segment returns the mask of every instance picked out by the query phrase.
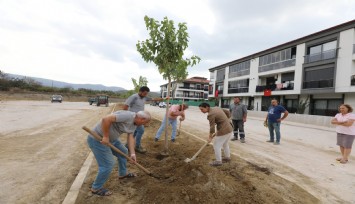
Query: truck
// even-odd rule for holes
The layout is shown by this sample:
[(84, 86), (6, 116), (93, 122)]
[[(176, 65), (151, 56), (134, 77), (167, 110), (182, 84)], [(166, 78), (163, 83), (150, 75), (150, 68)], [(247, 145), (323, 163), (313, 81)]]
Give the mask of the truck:
[(90, 97), (89, 96), (88, 101), (90, 105), (95, 104), (97, 105), (95, 106), (100, 106), (101, 104), (105, 104), (106, 107), (108, 107), (109, 103), (109, 97), (106, 95), (100, 95), (95, 97)]

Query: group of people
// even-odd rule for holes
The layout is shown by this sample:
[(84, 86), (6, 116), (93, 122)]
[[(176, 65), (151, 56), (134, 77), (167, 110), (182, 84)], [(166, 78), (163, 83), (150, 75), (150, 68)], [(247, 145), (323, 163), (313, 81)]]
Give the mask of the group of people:
[[(105, 117), (92, 130), (102, 136), (102, 141), (97, 141), (93, 136), (89, 135), (87, 139), (88, 144), (94, 155), (98, 164), (98, 172), (96, 178), (91, 187), (92, 193), (103, 196), (110, 196), (112, 192), (102, 187), (109, 177), (115, 162), (112, 155), (116, 156), (118, 161), (118, 173), (120, 179), (135, 177), (136, 175), (127, 171), (126, 164), (128, 159), (112, 150), (106, 145), (110, 143), (125, 154), (129, 153), (129, 157), (135, 162), (137, 161), (135, 152), (144, 153), (148, 151), (142, 147), (141, 140), (144, 133), (144, 126), (151, 121), (151, 114), (143, 109), (146, 101), (154, 100), (146, 96), (150, 91), (148, 87), (142, 86), (138, 93), (132, 95), (125, 102), (123, 110), (115, 112)], [(235, 97), (233, 102), (228, 110), (218, 107), (212, 107), (207, 103), (201, 103), (199, 106), (200, 111), (207, 114), (207, 118), (209, 122), (209, 132), (208, 143), (213, 141), (213, 145), (215, 156), (215, 160), (209, 163), (212, 166), (220, 166), (225, 162), (231, 162), (229, 140), (235, 141), (238, 140), (238, 134), (241, 143), (245, 143), (245, 139), (244, 124), (247, 119), (247, 110), (245, 105), (240, 103), (240, 98)], [(341, 163), (347, 163), (350, 154), (353, 141), (355, 137), (355, 115), (351, 114), (352, 108), (346, 104), (342, 104), (339, 109), (340, 113), (332, 120), (332, 124), (337, 125), (336, 129), (337, 133), (337, 143), (340, 147), (342, 157), (336, 159)], [(288, 111), (274, 99), (271, 102), (265, 121), (269, 130), (270, 139), (266, 141), (279, 145), (281, 137), (280, 130), (281, 123), (288, 115)], [(189, 108), (187, 104), (182, 104), (178, 105), (172, 105), (169, 109), (168, 113), (163, 119), (162, 123), (155, 136), (155, 140), (157, 143), (168, 122), (172, 127), (171, 142), (175, 142), (177, 130), (177, 117), (181, 121), (185, 120), (185, 110)], [(118, 138), (124, 133), (127, 133), (127, 144), (122, 144)], [(224, 156), (222, 158), (222, 148), (224, 152)]]

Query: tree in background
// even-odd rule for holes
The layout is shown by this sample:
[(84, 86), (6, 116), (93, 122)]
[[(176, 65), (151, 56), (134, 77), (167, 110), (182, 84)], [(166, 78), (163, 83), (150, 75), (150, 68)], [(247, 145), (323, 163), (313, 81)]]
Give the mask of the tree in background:
[[(163, 79), (168, 80), (168, 96), (170, 96), (171, 82), (172, 80), (179, 81), (186, 79), (188, 75), (187, 68), (189, 66), (193, 66), (200, 62), (200, 58), (194, 55), (189, 58), (183, 58), (184, 52), (188, 46), (188, 40), (189, 36), (187, 32), (187, 27), (186, 23), (179, 23), (177, 31), (174, 25), (174, 21), (170, 20), (166, 17), (160, 22), (145, 15), (144, 19), (146, 27), (149, 32), (150, 38), (144, 41), (140, 41), (136, 44), (138, 52), (141, 54), (143, 59), (147, 62), (153, 62), (158, 67), (159, 73), (163, 75)], [(165, 132), (165, 150), (168, 151), (168, 123), (166, 123)], [(169, 107), (167, 104), (166, 111), (166, 117), (168, 117), (168, 111)], [(167, 103), (169, 105), (169, 97)]]
[(131, 77), (134, 87), (134, 92), (137, 93), (139, 92), (140, 87), (145, 86), (147, 86), (148, 82), (147, 78), (145, 77), (140, 76), (138, 80), (138, 83), (136, 79), (132, 78)]

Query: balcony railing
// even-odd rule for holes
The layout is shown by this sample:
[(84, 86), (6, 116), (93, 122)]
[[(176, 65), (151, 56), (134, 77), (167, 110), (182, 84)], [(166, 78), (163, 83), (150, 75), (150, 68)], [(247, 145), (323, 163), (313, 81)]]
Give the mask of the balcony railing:
[(208, 91), (208, 88), (200, 87), (201, 88), (194, 87), (190, 87), (182, 86), (178, 88), (181, 89), (187, 89), (191, 90), (189, 89), (193, 90), (197, 90)]
[(230, 72), (228, 76), (230, 78), (241, 76), (248, 75), (250, 74), (250, 69), (246, 70), (245, 70), (234, 72)]
[(334, 79), (333, 81), (333, 79), (329, 79), (327, 80), (310, 81), (303, 82), (303, 89), (316, 88), (327, 88), (335, 86), (333, 84)]
[(288, 90), (294, 90), (294, 83), (285, 83), (281, 84), (277, 84), (265, 85), (260, 85), (256, 86), (256, 92), (263, 92), (265, 90), (279, 91)]
[(294, 59), (289, 59), (291, 60), (287, 60), (271, 64), (260, 66), (259, 65), (258, 71), (260, 72), (264, 72), (272, 70), (275, 70), (288, 67), (295, 66), (295, 64), (296, 60)]
[(189, 98), (204, 99), (205, 97), (204, 96), (194, 95), (190, 95), (176, 94), (175, 97), (188, 98)]
[(244, 87), (242, 88), (229, 88), (228, 91), (229, 95), (231, 93), (245, 93), (249, 92), (249, 88), (248, 87)]
[(325, 51), (323, 52), (310, 55), (306, 55), (305, 58), (305, 63), (309, 63), (313, 62), (326, 60), (328, 59), (332, 59), (336, 57), (336, 49), (332, 49), (332, 50)]

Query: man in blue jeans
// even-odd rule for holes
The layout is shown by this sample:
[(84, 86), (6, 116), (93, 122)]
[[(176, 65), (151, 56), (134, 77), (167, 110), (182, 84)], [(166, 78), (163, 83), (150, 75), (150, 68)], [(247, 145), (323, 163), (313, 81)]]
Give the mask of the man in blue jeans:
[[(266, 141), (269, 142), (276, 144), (274, 145), (279, 145), (281, 136), (280, 133), (280, 127), (281, 121), (285, 119), (288, 115), (288, 111), (283, 107), (284, 106), (278, 105), (278, 101), (275, 99), (274, 98), (271, 102), (271, 106), (269, 107), (265, 122), (267, 122), (270, 136), (270, 140)], [(274, 139), (274, 130), (276, 134), (276, 142)], [(281, 119), (281, 113), (284, 113), (282, 117)]]
[(136, 113), (128, 111), (118, 111), (105, 117), (97, 124), (93, 130), (103, 137), (101, 141), (97, 141), (93, 136), (89, 135), (87, 139), (88, 145), (92, 151), (98, 163), (98, 172), (95, 180), (92, 185), (91, 189), (92, 193), (102, 196), (108, 196), (112, 194), (112, 192), (102, 187), (109, 177), (115, 163), (114, 159), (112, 155), (116, 156), (118, 161), (119, 179), (135, 177), (136, 175), (132, 173), (127, 173), (126, 162), (127, 164), (127, 159), (123, 156), (112, 150), (107, 145), (109, 142), (125, 154), (129, 153), (127, 149), (120, 141), (119, 138), (123, 133), (128, 133), (127, 141), (130, 154), (130, 158), (136, 161), (136, 157), (134, 147), (134, 142), (133, 133), (137, 126), (146, 124), (152, 119), (149, 113), (145, 111), (140, 111)]
[[(131, 111), (133, 112), (144, 111), (145, 102), (147, 101), (156, 100), (162, 100), (162, 98), (153, 99), (148, 97), (147, 96), (150, 91), (150, 89), (146, 86), (142, 86), (139, 90), (139, 92), (130, 96), (125, 102), (125, 104), (123, 108), (125, 110)], [(144, 132), (144, 125), (139, 125), (141, 126), (137, 126), (136, 130), (134, 131), (135, 145), (135, 150), (140, 153), (144, 153), (147, 151), (141, 145), (141, 140), (143, 136)]]

